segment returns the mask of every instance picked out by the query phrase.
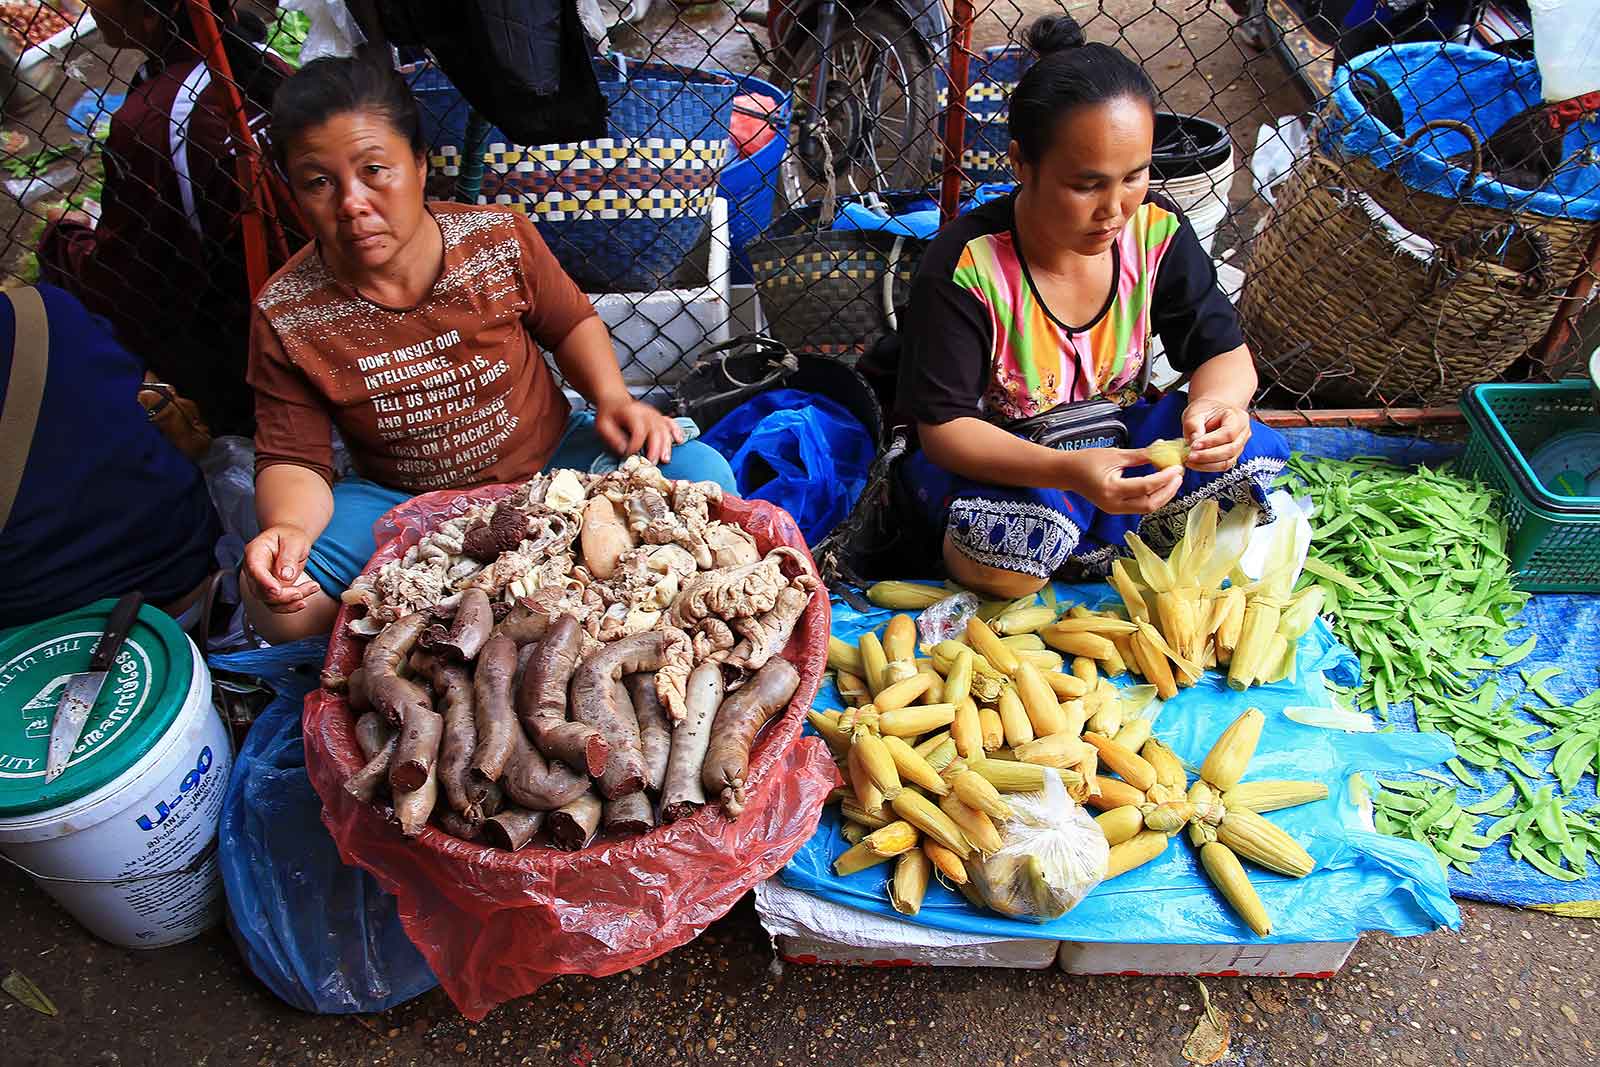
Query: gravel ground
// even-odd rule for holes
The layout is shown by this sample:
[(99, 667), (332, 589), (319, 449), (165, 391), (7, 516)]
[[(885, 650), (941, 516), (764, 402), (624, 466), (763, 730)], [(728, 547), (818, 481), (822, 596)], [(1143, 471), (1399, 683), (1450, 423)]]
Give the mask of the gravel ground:
[[(172, 949), (133, 953), (95, 941), (19, 875), (0, 877), (0, 929), (9, 930), (0, 965), (24, 971), (56, 1001), (61, 1015), (46, 1019), (0, 996), (0, 1032), (5, 1062), (16, 1067), (277, 1064), (505, 1065), (599, 1067), (693, 1064), (1012, 1065), (1182, 1065), (1181, 1048), (1202, 1007), (1191, 978), (1082, 978), (1047, 972), (817, 967), (777, 963), (748, 899), (698, 940), (641, 969), (607, 979), (565, 977), (473, 1024), (462, 1019), (439, 990), (383, 1015), (312, 1017), (287, 1008), (253, 980), (221, 930)], [(1212, 979), (1205, 984), (1233, 1034), (1226, 1065), (1591, 1065), (1600, 1061), (1595, 926), (1589, 921), (1467, 903), (1462, 930), (1411, 939), (1368, 936), (1341, 974), (1330, 980)]]

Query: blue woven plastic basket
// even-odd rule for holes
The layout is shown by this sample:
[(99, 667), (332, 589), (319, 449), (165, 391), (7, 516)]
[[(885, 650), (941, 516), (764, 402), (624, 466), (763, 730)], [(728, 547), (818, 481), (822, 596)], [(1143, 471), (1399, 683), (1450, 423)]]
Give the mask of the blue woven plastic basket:
[[(966, 100), (967, 114), (963, 130), (962, 172), (966, 180), (975, 183), (1015, 181), (1008, 162), (1009, 134), (1009, 95), (1033, 61), (1032, 53), (1020, 46), (997, 46), (985, 49), (970, 69)], [(949, 84), (942, 67), (936, 67), (936, 133), (932, 162), (935, 176), (942, 171), (944, 158), (942, 134), (949, 101)]]
[[(719, 176), (729, 152), (729, 120), (738, 85), (726, 74), (634, 61), (617, 54), (596, 60), (601, 88), (610, 105), (607, 140), (523, 147), (491, 127), (484, 142), (485, 171), (477, 202), (505, 204), (527, 212), (568, 274), (590, 292), (649, 291), (665, 287), (706, 231)], [(432, 65), (422, 64), (408, 78), (421, 109), (430, 156), (430, 194), (449, 196), (460, 172), (469, 108), (457, 89)]]
[(773, 139), (751, 156), (730, 161), (721, 171), (718, 181), (719, 192), (729, 204), (729, 237), (732, 260), (731, 272), (733, 284), (749, 284), (752, 278), (747, 247), (773, 220), (775, 202), (780, 179), (780, 166), (789, 146), (788, 130), (791, 118), (792, 100), (790, 94), (763, 80), (752, 76), (729, 75), (737, 82), (738, 95), (757, 94), (778, 102), (769, 119), (775, 130)]

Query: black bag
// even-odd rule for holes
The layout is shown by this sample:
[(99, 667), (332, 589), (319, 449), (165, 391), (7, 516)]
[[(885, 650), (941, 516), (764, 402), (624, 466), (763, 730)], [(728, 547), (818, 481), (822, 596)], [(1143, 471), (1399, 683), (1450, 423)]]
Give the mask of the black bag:
[(1035, 444), (1068, 451), (1099, 447), (1125, 448), (1128, 438), (1126, 428), (1117, 416), (1122, 409), (1113, 401), (1101, 398), (1063, 404), (1043, 413), (1007, 423), (1005, 429)]

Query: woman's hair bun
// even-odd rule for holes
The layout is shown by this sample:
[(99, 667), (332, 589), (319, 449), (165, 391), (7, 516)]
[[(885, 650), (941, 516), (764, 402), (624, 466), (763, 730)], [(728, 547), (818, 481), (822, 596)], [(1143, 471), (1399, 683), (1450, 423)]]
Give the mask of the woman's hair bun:
[(1070, 14), (1042, 15), (1029, 28), (1025, 36), (1025, 43), (1032, 52), (1041, 59), (1056, 53), (1065, 52), (1082, 46), (1087, 42), (1082, 28)]

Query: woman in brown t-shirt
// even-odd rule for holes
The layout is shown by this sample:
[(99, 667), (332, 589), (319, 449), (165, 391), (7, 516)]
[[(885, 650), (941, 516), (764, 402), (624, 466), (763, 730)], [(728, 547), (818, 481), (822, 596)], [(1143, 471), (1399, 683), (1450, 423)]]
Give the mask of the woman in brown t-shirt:
[[(685, 444), (683, 428), (628, 392), (604, 324), (523, 215), (507, 209), (424, 203), (426, 156), (416, 104), (397, 73), (357, 61), (330, 59), (309, 63), (283, 85), (274, 102), (271, 141), (315, 239), (268, 282), (255, 301), (248, 376), (257, 393), (256, 488), (261, 534), (246, 548), (243, 588), (250, 620), (267, 640), (282, 641), (327, 631), (337, 610), (337, 597), (374, 552), (372, 525), (386, 510), (420, 492), (524, 480), (551, 466), (599, 467), (605, 454), (643, 453), (673, 477), (715, 481), (733, 491), (733, 474), (722, 456), (695, 441)], [(551, 351), (565, 379), (594, 409), (575, 417), (540, 347)], [(332, 432), (336, 426), (360, 477), (333, 481)]]

